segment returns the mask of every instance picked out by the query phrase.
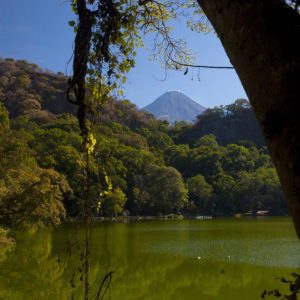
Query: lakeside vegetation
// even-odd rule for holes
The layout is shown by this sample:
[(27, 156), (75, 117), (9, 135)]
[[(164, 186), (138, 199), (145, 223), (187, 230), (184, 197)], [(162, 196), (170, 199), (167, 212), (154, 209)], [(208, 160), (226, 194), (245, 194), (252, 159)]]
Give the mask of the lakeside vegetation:
[[(132, 215), (154, 215), (175, 213), (226, 216), (250, 211), (265, 210), (274, 215), (281, 215), (289, 213), (285, 201), (276, 172), (266, 148), (249, 104), (246, 100), (240, 99), (229, 105), (207, 110), (194, 125), (179, 121), (171, 128), (166, 121), (156, 120), (152, 115), (144, 111), (140, 111), (128, 100), (119, 101), (112, 98), (102, 108), (93, 129), (93, 135), (97, 141), (91, 162), (91, 196), (97, 198), (100, 191), (110, 186), (99, 209), (94, 207), (95, 216), (114, 216), (126, 210)], [(10, 227), (26, 229), (58, 224), (66, 217), (75, 217), (79, 214), (82, 203), (82, 156), (80, 152), (81, 138), (77, 119), (63, 98), (63, 92), (66, 86), (67, 78), (62, 74), (53, 74), (25, 61), (15, 61), (3, 58), (0, 62), (0, 90), (1, 94), (0, 119), (0, 224)], [(247, 140), (242, 139), (243, 132), (247, 132)]]
[[(70, 3), (77, 20), (68, 21), (76, 36), (73, 49), (73, 73), (70, 78), (42, 70), (25, 61), (1, 60), (4, 72), (0, 79), (0, 142), (0, 225), (17, 229), (35, 229), (60, 224), (63, 219), (85, 219), (84, 238), (72, 236), (67, 242), (67, 250), (59, 240), (70, 259), (75, 246), (79, 253), (73, 274), (66, 281), (75, 289), (77, 276), (85, 299), (104, 298), (107, 289), (110, 297), (110, 285), (115, 268), (107, 242), (112, 234), (104, 228), (104, 235), (97, 235), (98, 242), (105, 244), (106, 264), (100, 264), (103, 280), (97, 292), (97, 284), (92, 275), (98, 266), (92, 264), (92, 220), (97, 216), (136, 215), (154, 215), (177, 214), (227, 216), (264, 210), (271, 214), (287, 214), (287, 209), (276, 172), (259, 133), (255, 136), (242, 134), (257, 127), (247, 116), (254, 116), (248, 102), (240, 98), (231, 105), (215, 107), (199, 117), (196, 126), (180, 122), (171, 129), (167, 123), (155, 120), (151, 115), (138, 111), (128, 100), (118, 101), (109, 97), (113, 91), (122, 95), (121, 83), (126, 83), (126, 73), (135, 66), (136, 48), (144, 45), (143, 34), (155, 34), (152, 58), (161, 61), (166, 69), (181, 70), (185, 76), (191, 67), (196, 67), (193, 61), (195, 57), (182, 40), (171, 39), (171, 24), (183, 9), (181, 17), (187, 17), (187, 25), (192, 31), (208, 33), (213, 29), (219, 36), (233, 66), (197, 66), (200, 81), (200, 68), (234, 68), (246, 90), (265, 137), (283, 187), (297, 233), (300, 238), (299, 195), (299, 158), (297, 154), (299, 127), (297, 96), (299, 91), (294, 79), (299, 61), (295, 40), (299, 19), (299, 1), (287, 1), (235, 4), (225, 1), (212, 5), (207, 1), (174, 2), (164, 3), (148, 1), (115, 1), (75, 0)], [(233, 298), (228, 291), (230, 273), (236, 274), (233, 285), (236, 297), (258, 288), (249, 278), (218, 264), (204, 265), (205, 274), (198, 282), (192, 271), (178, 279), (173, 276), (177, 269), (181, 275), (184, 265), (199, 272), (195, 263), (177, 265), (176, 254), (172, 259), (171, 268), (155, 268), (155, 258), (148, 256), (132, 271), (126, 272), (125, 266), (135, 266), (129, 259), (119, 260), (129, 284), (120, 283), (130, 290), (119, 294), (129, 295), (134, 286), (148, 288), (153, 297), (161, 284), (164, 298), (170, 296), (170, 286), (183, 287), (182, 291), (176, 288), (172, 298), (186, 296), (191, 292), (199, 299), (197, 288), (208, 277), (213, 284), (204, 284), (202, 290), (213, 298), (223, 294)], [(219, 260), (218, 254), (241, 269), (239, 255), (225, 249), (230, 242), (237, 250), (251, 234), (244, 231), (241, 239), (235, 239), (223, 223), (206, 245), (200, 228), (195, 245), (188, 237), (196, 236), (189, 225), (186, 234), (181, 234), (165, 243), (172, 233), (162, 230), (159, 235), (163, 242), (153, 253), (173, 250), (175, 241), (199, 251), (203, 245), (210, 254), (215, 246), (214, 259)], [(37, 289), (40, 293), (44, 276), (49, 295), (51, 279), (67, 271), (58, 252), (54, 254), (54, 243), (50, 240), (41, 258), (33, 261), (36, 266), (50, 254), (54, 264), (48, 263), (44, 269), (49, 271), (46, 277), (35, 268), (26, 268), (26, 281), (34, 284), (34, 288), (22, 289), (20, 296)], [(293, 256), (292, 248), (283, 251), (285, 246), (296, 240), (288, 238), (287, 232), (281, 231), (285, 238), (277, 239), (271, 232), (278, 232), (271, 223), (270, 231), (259, 238), (254, 227), (246, 226), (255, 233), (241, 253), (245, 257), (252, 251), (262, 257), (261, 247), (266, 246), (266, 258), (277, 259), (269, 253), (278, 245), (277, 255)], [(279, 276), (281, 283), (288, 283), (291, 295), (281, 295), (278, 289), (264, 290), (260, 297), (271, 296), (297, 299), (299, 275), (293, 272), (294, 282)], [(14, 258), (25, 267), (16, 251), (6, 259), (9, 264), (0, 275), (5, 286), (15, 278), (21, 287), (23, 276), (15, 269), (9, 277)], [(138, 256), (133, 250), (137, 245), (130, 234), (125, 246), (120, 238), (115, 249), (123, 254), (124, 250), (131, 256)], [(109, 117), (105, 120), (98, 115), (101, 106), (108, 102), (112, 103), (114, 119)], [(67, 101), (77, 106), (76, 117), (74, 111), (61, 104), (66, 90)], [(284, 33), (273, 17), (280, 14), (288, 29)], [(251, 254), (245, 264), (266, 265), (266, 259), (256, 262)], [(0, 238), (8, 245), (7, 230), (0, 227)], [(256, 283), (263, 269), (256, 267), (253, 273)], [(152, 244), (137, 241), (146, 253)], [(55, 291), (64, 294), (59, 281), (55, 279)], [(137, 272), (137, 278), (145, 278), (143, 286), (131, 276)], [(191, 252), (195, 261), (203, 261), (199, 253)], [(157, 280), (155, 284), (150, 284), (148, 272)], [(241, 289), (240, 281), (247, 286), (246, 291)], [(218, 286), (221, 293), (210, 293)], [(147, 236), (146, 231), (140, 231), (139, 236)], [(209, 268), (212, 276), (204, 276)], [(135, 294), (143, 298), (141, 290)], [(107, 285), (101, 297), (106, 278)], [(164, 273), (168, 282), (163, 283)]]

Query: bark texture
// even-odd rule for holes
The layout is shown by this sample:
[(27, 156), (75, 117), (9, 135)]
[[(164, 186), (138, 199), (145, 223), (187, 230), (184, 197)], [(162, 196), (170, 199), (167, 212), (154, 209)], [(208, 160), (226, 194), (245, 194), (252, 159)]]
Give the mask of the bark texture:
[(300, 240), (300, 92), (300, 15), (281, 0), (197, 0), (215, 29), (233, 66), (236, 70), (250, 101), (265, 138), (268, 147), (275, 165), (287, 200), (297, 234)]

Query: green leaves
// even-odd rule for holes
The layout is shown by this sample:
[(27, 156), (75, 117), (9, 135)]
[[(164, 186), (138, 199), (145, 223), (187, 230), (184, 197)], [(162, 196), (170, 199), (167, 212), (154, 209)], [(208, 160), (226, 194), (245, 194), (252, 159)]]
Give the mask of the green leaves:
[(73, 19), (72, 21), (69, 21), (68, 24), (72, 27), (74, 27), (76, 23)]
[(29, 170), (13, 169), (8, 170), (5, 180), (5, 185), (6, 191), (2, 198), (0, 219), (0, 223), (20, 229), (38, 228), (47, 225), (59, 225), (66, 212), (62, 202), (64, 193), (71, 191), (69, 185), (64, 176), (55, 171), (50, 169), (47, 170), (35, 167)]
[[(90, 51), (88, 59), (90, 82), (98, 87), (101, 91), (93, 95), (97, 98), (105, 97), (121, 86), (126, 80), (124, 75), (135, 67), (135, 59), (136, 53), (135, 49), (144, 46), (143, 37), (147, 34), (153, 34), (154, 46), (153, 59), (161, 61), (164, 68), (175, 69), (181, 70), (183, 68), (177, 62), (192, 64), (195, 56), (186, 46), (185, 42), (180, 39), (175, 39), (170, 36), (173, 29), (170, 22), (175, 19), (184, 12), (184, 16), (199, 17), (203, 17), (203, 11), (199, 9), (197, 1), (191, 0), (187, 2), (183, 0), (177, 1), (147, 1), (143, 3), (126, 0), (116, 0), (107, 5), (107, 1), (99, 1), (96, 10), (90, 12), (93, 16), (92, 37), (90, 41)], [(71, 3), (72, 10), (75, 14), (79, 13), (77, 9), (78, 2), (74, 0)], [(79, 24), (76, 26), (76, 21), (69, 21), (69, 25), (77, 32)], [(201, 21), (200, 31), (206, 31), (206, 22)], [(190, 26), (193, 30), (195, 26), (190, 22)]]
[(115, 188), (117, 189), (108, 192), (104, 199), (102, 204), (102, 208), (104, 215), (109, 216), (113, 216), (122, 212), (127, 199), (125, 194), (124, 194), (120, 188)]
[(8, 112), (7, 111), (3, 104), (0, 101), (0, 135), (3, 134), (5, 134), (6, 131), (9, 130), (10, 125), (9, 124)]

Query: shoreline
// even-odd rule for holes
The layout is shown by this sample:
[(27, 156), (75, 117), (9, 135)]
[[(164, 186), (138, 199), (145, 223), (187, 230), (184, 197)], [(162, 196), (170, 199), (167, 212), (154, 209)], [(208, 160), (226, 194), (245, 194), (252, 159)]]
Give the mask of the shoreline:
[[(201, 220), (199, 221), (207, 220), (223, 218), (234, 218), (238, 219), (243, 218), (247, 219), (248, 218), (253, 218), (276, 217), (291, 217), (287, 215), (271, 215), (267, 214), (263, 215), (259, 214), (238, 214), (231, 216), (206, 216), (182, 215), (168, 214), (170, 215), (152, 216), (125, 216), (107, 217), (101, 216), (103, 217), (95, 217), (94, 220), (96, 222), (105, 222), (110, 221), (119, 222), (123, 222), (125, 223), (133, 221), (147, 221), (170, 220)], [(71, 222), (76, 222), (78, 221), (71, 218), (68, 218), (64, 221)]]

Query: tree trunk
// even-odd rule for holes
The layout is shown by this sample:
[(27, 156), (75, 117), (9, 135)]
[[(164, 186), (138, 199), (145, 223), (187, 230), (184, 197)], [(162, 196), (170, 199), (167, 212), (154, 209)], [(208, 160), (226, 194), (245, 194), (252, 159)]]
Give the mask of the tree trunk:
[(283, 188), (298, 237), (300, 240), (300, 92), (300, 15), (293, 9), (280, 0), (197, 0), (213, 26), (220, 39), (231, 62), (235, 69), (248, 96), (264, 136), (272, 158), (275, 165)]

